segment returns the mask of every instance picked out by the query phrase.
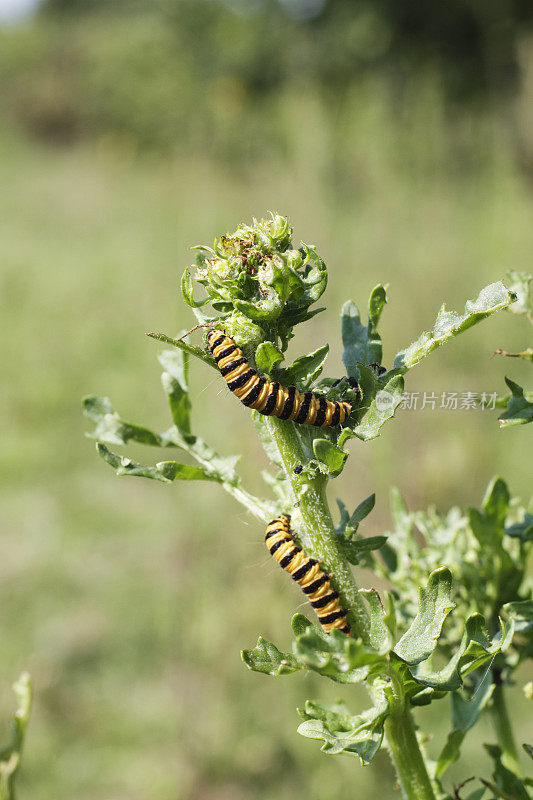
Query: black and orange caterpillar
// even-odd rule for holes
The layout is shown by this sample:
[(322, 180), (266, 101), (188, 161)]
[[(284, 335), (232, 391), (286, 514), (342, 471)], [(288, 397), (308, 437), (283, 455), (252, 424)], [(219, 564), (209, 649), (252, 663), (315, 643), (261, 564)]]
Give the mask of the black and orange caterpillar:
[(207, 341), (218, 367), (230, 390), (246, 406), (256, 410), (266, 416), (272, 415), (285, 420), (291, 420), (297, 423), (313, 425), (319, 427), (340, 425), (344, 423), (350, 415), (353, 406), (343, 401), (331, 401), (322, 396), (309, 391), (301, 393), (295, 386), (283, 387), (277, 382), (272, 382), (260, 375), (252, 368), (241, 350), (228, 335), (217, 329), (210, 329), (207, 334)]
[(321, 570), (316, 560), (306, 556), (302, 549), (295, 544), (290, 528), (290, 516), (283, 514), (269, 523), (264, 539), (271, 554), (299, 585), (307, 596), (316, 612), (319, 620), (325, 631), (329, 634), (333, 629), (337, 629), (351, 636), (351, 629), (347, 621), (347, 611), (339, 604), (339, 593), (331, 588), (331, 577)]

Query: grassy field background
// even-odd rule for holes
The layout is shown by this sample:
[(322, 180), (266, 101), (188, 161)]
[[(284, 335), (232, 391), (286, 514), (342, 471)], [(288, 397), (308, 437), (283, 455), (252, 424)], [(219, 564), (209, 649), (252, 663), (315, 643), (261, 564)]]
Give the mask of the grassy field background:
[[(350, 296), (363, 306), (377, 281), (391, 284), (383, 322), (385, 362), (432, 323), (442, 301), (457, 309), (508, 269), (531, 270), (532, 183), (517, 164), (498, 115), (470, 113), (462, 135), (478, 157), (457, 161), (455, 147), (460, 131), (447, 123), (432, 81), (422, 79), (408, 113), (399, 122), (374, 85), (345, 105), (341, 118), (332, 119), (314, 91), (287, 93), (282, 99), (287, 147), (283, 155), (267, 153), (244, 166), (193, 147), (166, 154), (146, 153), (119, 136), (53, 147), (6, 123), (0, 141), (0, 257), (3, 334), (2, 532), (0, 578), (0, 715), (6, 720), (13, 703), (8, 684), (25, 668), (35, 677), (36, 700), (20, 782), (20, 798), (95, 800), (262, 800), (304, 797), (329, 800), (354, 787), (364, 800), (389, 791), (393, 777), (385, 754), (369, 770), (348, 759), (319, 755), (317, 744), (297, 737), (295, 707), (308, 698), (344, 696), (355, 711), (365, 695), (341, 691), (307, 676), (273, 680), (249, 673), (239, 659), (239, 649), (254, 644), (259, 632), (283, 646), (289, 643), (289, 620), (302, 598), (265, 554), (262, 529), (214, 485), (164, 485), (136, 479), (120, 480), (95, 455), (79, 405), (84, 393), (108, 394), (123, 417), (162, 429), (169, 423), (156, 357), (158, 346), (143, 334), (153, 329), (172, 333), (194, 322), (178, 296), (178, 278), (191, 257), (189, 248), (271, 209), (291, 216), (297, 240), (315, 243), (330, 267), (327, 308), (290, 346), (294, 355), (330, 342), (329, 374), (340, 374), (339, 309)], [(388, 487), (398, 485), (412, 507), (478, 504), (492, 475), (499, 472), (525, 501), (531, 488), (531, 434), (526, 428), (499, 432), (495, 412), (427, 410), (400, 412), (376, 443), (353, 442), (351, 464), (334, 489), (351, 506), (375, 490), (379, 500), (363, 531), (370, 536), (388, 529)], [(521, 349), (528, 344), (528, 322), (503, 313), (438, 352), (408, 377), (410, 391), (504, 391), (503, 374), (527, 384), (527, 366), (488, 358), (495, 348)], [(194, 429), (222, 452), (241, 452), (249, 488), (262, 492), (260, 472), (265, 463), (246, 415), (206, 368), (193, 366)], [(465, 767), (451, 775), (458, 781), (483, 768), (482, 742), (492, 739), (489, 725), (467, 743)], [(420, 714), (436, 732), (429, 751), (438, 752), (444, 728), (444, 702)], [(518, 686), (511, 703), (527, 722)], [(142, 452), (144, 462), (161, 460), (158, 452)]]

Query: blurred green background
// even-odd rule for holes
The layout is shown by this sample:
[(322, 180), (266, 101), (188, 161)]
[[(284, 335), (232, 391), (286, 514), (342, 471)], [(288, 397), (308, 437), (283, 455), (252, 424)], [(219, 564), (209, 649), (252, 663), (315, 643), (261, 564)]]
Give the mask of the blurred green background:
[[(157, 344), (144, 336), (148, 330), (175, 332), (194, 323), (178, 296), (178, 277), (192, 258), (189, 248), (271, 209), (291, 216), (297, 241), (315, 242), (330, 268), (328, 307), (290, 346), (294, 356), (330, 341), (329, 375), (341, 374), (338, 310), (349, 296), (363, 305), (377, 281), (391, 284), (382, 326), (386, 362), (433, 321), (442, 301), (455, 309), (510, 268), (531, 272), (533, 200), (533, 10), (528, 2), (432, 4), (303, 0), (113, 2), (49, 0), (32, 14), (15, 19), (16, 1), (0, 26), (0, 254), (3, 372), (0, 718), (6, 719), (13, 702), (8, 686), (24, 667), (34, 675), (37, 696), (20, 783), (20, 798), (96, 800), (335, 799), (353, 788), (363, 800), (391, 791), (394, 780), (385, 754), (365, 770), (354, 760), (320, 755), (317, 744), (298, 738), (295, 707), (309, 697), (336, 698), (340, 690), (305, 676), (274, 680), (251, 674), (239, 660), (239, 648), (253, 645), (259, 632), (286, 647), (290, 617), (302, 598), (265, 554), (262, 528), (215, 485), (168, 485), (114, 478), (85, 436), (79, 398), (86, 393), (108, 394), (123, 417), (162, 429), (169, 423), (156, 360)], [(377, 442), (351, 444), (351, 465), (333, 488), (352, 507), (375, 489), (379, 501), (363, 532), (372, 536), (389, 526), (388, 488), (397, 484), (412, 507), (477, 503), (495, 471), (526, 501), (531, 488), (531, 431), (521, 428), (499, 432), (495, 412), (434, 410), (402, 411)], [(528, 384), (527, 365), (489, 358), (494, 348), (523, 349), (528, 343), (528, 321), (504, 313), (439, 351), (409, 376), (409, 391), (504, 392), (503, 373)], [(222, 452), (242, 452), (249, 488), (260, 492), (264, 460), (246, 414), (205, 367), (193, 366), (196, 431)], [(464, 765), (451, 774), (458, 781), (484, 769), (481, 742), (491, 740), (489, 725), (469, 741)], [(418, 716), (435, 736), (428, 749), (438, 753), (446, 726), (446, 700)], [(147, 463), (161, 460), (158, 451), (132, 451)], [(355, 712), (365, 696), (343, 694)], [(523, 706), (519, 686), (511, 701), (517, 711)]]

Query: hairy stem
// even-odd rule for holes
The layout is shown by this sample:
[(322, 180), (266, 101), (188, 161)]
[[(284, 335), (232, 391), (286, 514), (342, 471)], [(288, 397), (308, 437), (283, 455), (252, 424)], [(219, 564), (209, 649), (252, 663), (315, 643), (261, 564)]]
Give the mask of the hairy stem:
[[(327, 480), (323, 475), (309, 479), (295, 473), (293, 468), (306, 463), (306, 458), (293, 424), (268, 416), (265, 421), (272, 438), (276, 443), (284, 470), (291, 485), (295, 509), (299, 512), (303, 528), (300, 534), (313, 554), (319, 558), (334, 576), (336, 585), (349, 612), (353, 632), (365, 642), (369, 641), (370, 622), (367, 610), (359, 591), (350, 566), (340, 550), (328, 505), (325, 491)], [(406, 799), (411, 800), (436, 800), (415, 733), (414, 725), (409, 709), (405, 708), (399, 697), (399, 706), (386, 722), (387, 741), (391, 757)]]
[(411, 712), (408, 708), (404, 707), (402, 709), (392, 713), (385, 721), (385, 733), (387, 746), (396, 771), (397, 775), (405, 800), (435, 800), (435, 796), (416, 735), (414, 723)]
[(368, 643), (370, 625), (368, 613), (349, 564), (340, 550), (325, 493), (326, 481), (325, 476), (318, 476), (312, 479), (303, 478), (294, 473), (295, 467), (306, 463), (306, 458), (293, 424), (273, 417), (266, 417), (266, 424), (271, 436), (276, 443), (285, 472), (291, 485), (295, 509), (297, 509), (303, 525), (302, 537), (312, 553), (323, 562), (328, 570), (334, 576), (336, 586), (349, 613), (349, 617), (354, 635)]
[(504, 766), (520, 778), (524, 777), (520, 766), (518, 752), (508, 713), (500, 671), (496, 668), (493, 672), (495, 687), (492, 697), (491, 715), (497, 738), (498, 743), (502, 751), (502, 762)]

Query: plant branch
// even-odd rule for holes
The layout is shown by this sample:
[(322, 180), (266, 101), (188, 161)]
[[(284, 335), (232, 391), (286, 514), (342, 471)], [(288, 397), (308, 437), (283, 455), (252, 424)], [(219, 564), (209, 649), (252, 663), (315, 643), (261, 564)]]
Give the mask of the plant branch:
[(296, 516), (300, 517), (303, 529), (300, 533), (305, 547), (323, 563), (334, 578), (336, 586), (347, 609), (354, 634), (368, 644), (370, 623), (365, 602), (360, 594), (350, 566), (340, 549), (328, 505), (325, 490), (327, 481), (325, 477), (320, 475), (311, 479), (295, 474), (294, 468), (305, 463), (306, 459), (293, 423), (277, 419), (276, 417), (266, 417), (266, 424), (272, 438), (276, 443), (284, 470), (291, 486)]
[(390, 755), (395, 767), (397, 775), (405, 800), (435, 800), (435, 796), (420, 747), (417, 739), (414, 723), (410, 709), (404, 706), (401, 710), (393, 712), (385, 722), (385, 732), (386, 742)]
[(508, 713), (500, 671), (499, 669), (494, 669), (493, 674), (495, 686), (492, 698), (491, 711), (491, 715), (497, 738), (498, 743), (502, 751), (502, 762), (506, 768), (515, 774), (518, 778), (524, 778), (519, 760), (518, 752), (513, 732)]

